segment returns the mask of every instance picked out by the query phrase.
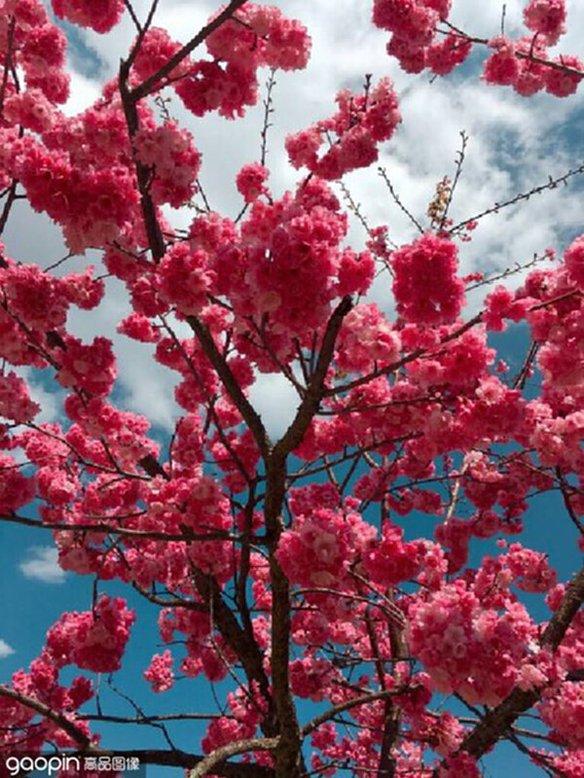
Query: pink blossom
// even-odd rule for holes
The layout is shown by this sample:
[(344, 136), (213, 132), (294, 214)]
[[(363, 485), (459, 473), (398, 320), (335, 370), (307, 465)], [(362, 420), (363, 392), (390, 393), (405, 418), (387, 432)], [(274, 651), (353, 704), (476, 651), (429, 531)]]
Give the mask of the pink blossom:
[(409, 246), (405, 246), (392, 254), (391, 261), (395, 274), (393, 285), (393, 290), (398, 306), (398, 312), (405, 320), (427, 324), (438, 324), (454, 322), (461, 310), (464, 299), (464, 284), (456, 274), (458, 266), (457, 250), (455, 244), (446, 239), (427, 234)]
[(257, 199), (260, 195), (267, 193), (265, 182), (269, 175), (269, 171), (262, 165), (258, 163), (252, 163), (244, 166), (239, 172), (236, 181), (237, 189), (243, 197), (246, 203), (250, 203)]
[(102, 594), (92, 611), (67, 613), (47, 632), (47, 648), (57, 668), (69, 664), (74, 664), (81, 668), (99, 672), (113, 672), (118, 669), (129, 637), (129, 630), (135, 619), (134, 612), (126, 608), (125, 600), (118, 598), (111, 598)]
[(53, 10), (58, 17), (66, 19), (71, 22), (94, 29), (96, 32), (103, 33), (107, 32), (119, 22), (124, 10), (124, 0), (52, 0)]
[(153, 691), (158, 693), (166, 691), (172, 687), (174, 683), (173, 664), (173, 658), (170, 650), (166, 650), (161, 654), (155, 654), (152, 658), (150, 665), (144, 672), (145, 679), (150, 682)]
[(565, 0), (530, 0), (523, 13), (524, 21), (527, 27), (534, 32), (545, 36), (549, 44), (554, 45), (566, 29), (565, 25), (566, 19), (566, 9)]

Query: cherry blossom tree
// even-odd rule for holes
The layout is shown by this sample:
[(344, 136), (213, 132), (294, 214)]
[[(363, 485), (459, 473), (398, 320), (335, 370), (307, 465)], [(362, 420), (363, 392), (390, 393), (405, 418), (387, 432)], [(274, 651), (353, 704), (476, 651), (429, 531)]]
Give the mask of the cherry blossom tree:
[[(143, 18), (127, 0), (52, 0), (52, 10), (37, 0), (0, 0), (0, 232), (22, 197), (61, 228), (70, 253), (54, 266), (26, 263), (0, 249), (1, 520), (18, 533), (26, 526), (53, 539), (62, 569), (94, 581), (93, 605), (85, 612), (65, 612), (49, 630), (36, 660), (0, 687), (1, 754), (60, 752), (91, 757), (110, 754), (100, 723), (153, 726), (166, 736), (165, 748), (119, 750), (148, 764), (181, 767), (191, 776), (404, 776), (466, 778), (480, 775), (480, 758), (507, 740), (548, 775), (582, 777), (584, 760), (584, 570), (562, 581), (545, 554), (521, 543), (527, 508), (536, 494), (555, 493), (579, 547), (584, 550), (584, 235), (557, 258), (551, 250), (511, 290), (492, 278), (459, 273), (459, 260), (482, 217), (583, 172), (581, 167), (457, 224), (449, 214), (465, 155), (465, 135), (454, 178), (441, 181), (425, 217), (412, 216), (412, 240), (397, 247), (389, 225), (369, 226), (343, 179), (348, 172), (372, 166), (403, 120), (391, 78), (364, 76), (363, 90), (322, 96), (323, 119), (287, 137), (286, 150), (298, 180), (290, 192), (272, 192), (267, 156), (274, 74), (306, 67), (312, 43), (306, 27), (274, 6), (232, 0), (184, 45), (156, 26), (157, 0)], [(373, 0), (372, 23), (389, 34), (387, 66), (443, 78), (472, 54), (483, 58), (484, 89), (510, 87), (526, 97), (540, 90), (566, 99), (584, 79), (584, 65), (573, 53), (547, 54), (567, 29), (565, 0), (529, 0), (524, 11), (525, 36), (480, 39), (454, 25), (449, 0)], [(121, 281), (134, 311), (117, 328), (177, 377), (175, 397), (182, 413), (164, 441), (153, 435), (148, 420), (116, 400), (116, 348), (102, 334), (87, 342), (74, 335), (70, 311), (108, 305), (105, 276)], [(230, 686), (216, 711), (175, 711), (164, 716), (112, 717), (97, 699), (96, 676), (118, 671), (137, 615), (126, 599), (104, 593), (105, 581), (118, 581), (158, 613), (159, 634), (151, 635), (152, 661), (139, 670), (156, 695), (165, 695), (179, 676), (194, 687), (223, 680)], [(236, 219), (210, 209), (199, 181), (200, 168), (222, 161), (202, 158), (193, 135), (173, 118), (166, 98), (172, 94), (197, 118), (216, 113), (233, 123), (260, 100), (263, 74), (269, 73), (262, 142), (233, 182), (245, 204)], [(59, 107), (67, 100), (66, 41), (59, 19), (104, 34), (126, 14), (134, 21), (135, 41), (94, 105), (71, 117)], [(250, 389), (266, 374), (279, 374), (298, 394), (293, 420), (276, 440), (250, 399)], [(519, 322), (530, 337), (522, 368), (516, 376), (502, 363), (489, 336)], [(58, 420), (42, 422), (27, 379), (38, 373), (58, 386), (64, 401)], [(174, 746), (170, 731), (173, 720), (205, 721), (204, 737), (188, 752)], [(350, 218), (364, 223), (367, 245), (350, 247), (346, 241)], [(487, 291), (481, 311), (470, 313), (464, 295), (477, 284)], [(192, 208), (190, 229), (173, 227), (171, 209)], [(385, 285), (385, 307), (370, 300), (371, 283), (380, 277)], [(75, 259), (89, 250), (97, 265), (75, 273)], [(492, 540), (476, 565), (469, 562), (469, 547)], [(397, 204), (407, 210), (383, 171)]]

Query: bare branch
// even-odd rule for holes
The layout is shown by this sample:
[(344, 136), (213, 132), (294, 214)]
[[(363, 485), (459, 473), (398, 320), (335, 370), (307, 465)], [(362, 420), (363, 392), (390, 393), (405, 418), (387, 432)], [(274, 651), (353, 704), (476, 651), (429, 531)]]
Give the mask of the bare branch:
[(535, 186), (527, 192), (519, 193), (508, 199), (500, 203), (495, 203), (488, 208), (462, 221), (451, 227), (448, 231), (451, 234), (458, 232), (472, 222), (475, 222), (489, 215), (498, 213), (505, 208), (530, 199), (534, 195), (557, 188), (561, 184), (567, 184), (570, 179), (576, 176), (584, 173), (584, 163), (579, 166), (569, 170), (565, 173), (555, 178), (550, 177), (546, 183)]
[(201, 778), (206, 775), (212, 770), (216, 773), (215, 767), (230, 757), (236, 755), (248, 753), (251, 751), (272, 751), (278, 746), (279, 738), (275, 738), (255, 738), (233, 742), (219, 748), (214, 751), (202, 760), (190, 773), (189, 778)]
[(395, 203), (420, 233), (424, 234), (424, 229), (420, 223), (403, 203), (397, 193), (385, 169), (379, 166), (378, 173), (384, 181)]

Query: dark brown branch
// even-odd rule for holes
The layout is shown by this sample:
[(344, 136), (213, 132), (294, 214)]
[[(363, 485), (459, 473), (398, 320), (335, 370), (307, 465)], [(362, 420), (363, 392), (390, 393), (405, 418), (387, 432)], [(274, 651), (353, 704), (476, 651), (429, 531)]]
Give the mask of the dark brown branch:
[(318, 409), (325, 392), (325, 382), (328, 370), (333, 358), (336, 339), (345, 317), (350, 311), (352, 307), (352, 302), (350, 297), (346, 295), (338, 305), (329, 320), (323, 339), (315, 370), (303, 400), (292, 423), (282, 438), (274, 448), (274, 458), (279, 459), (284, 457), (300, 444), (311, 421)]
[[(540, 57), (534, 54), (533, 51), (527, 52), (515, 51), (514, 56), (518, 58), (542, 65), (584, 79), (584, 71), (565, 64), (561, 62), (557, 62)], [(450, 33), (437, 28), (437, 32), (443, 35), (454, 34), (473, 43), (490, 46), (490, 40), (487, 38), (483, 38), (470, 35), (460, 29), (450, 22), (443, 20), (443, 23), (449, 28)]]
[(461, 176), (464, 163), (466, 158), (466, 154), (469, 138), (466, 132), (463, 129), (460, 133), (461, 141), (461, 147), (458, 152), (455, 164), (455, 173), (454, 178), (448, 192), (448, 197), (440, 223), (440, 229), (443, 230), (446, 224), (455, 193)]
[[(386, 699), (390, 697), (402, 694), (408, 689), (402, 687), (372, 693), (364, 694), (337, 705), (316, 717), (303, 727), (302, 732), (303, 739), (308, 736), (323, 724), (337, 716), (338, 714), (359, 706), (369, 704), (378, 700)], [(413, 690), (416, 687), (409, 687)]]
[(230, 718), (216, 713), (211, 714), (195, 713), (178, 713), (176, 714), (167, 714), (142, 716), (133, 718), (113, 715), (101, 714), (82, 714), (78, 715), (78, 720), (138, 725), (148, 725), (152, 723), (166, 721), (206, 721), (221, 718)]
[(419, 232), (423, 234), (424, 230), (420, 223), (403, 203), (397, 193), (390, 180), (386, 170), (382, 167), (378, 167), (378, 173), (385, 183), (395, 203), (406, 216), (409, 219)]
[(6, 50), (3, 65), (2, 81), (0, 85), (0, 115), (3, 113), (8, 83), (9, 74), (13, 64), (14, 38), (16, 21), (14, 15), (11, 15), (8, 27), (6, 43)]
[(495, 203), (481, 212), (470, 217), (458, 223), (447, 231), (452, 234), (459, 231), (470, 223), (477, 221), (489, 215), (494, 214), (505, 208), (528, 200), (533, 196), (541, 193), (547, 190), (555, 189), (561, 184), (567, 184), (568, 180), (575, 176), (584, 173), (584, 163), (576, 168), (569, 170), (564, 174), (555, 178), (550, 177), (546, 183), (538, 185), (526, 192), (519, 193), (501, 203)]
[(255, 640), (251, 638), (239, 624), (235, 616), (223, 599), (220, 588), (215, 579), (195, 568), (193, 572), (194, 583), (200, 596), (206, 604), (208, 611), (212, 613), (214, 621), (222, 636), (241, 662), (249, 682), (256, 681), (269, 708), (263, 726), (265, 734), (270, 737), (276, 734), (272, 721), (273, 716), (272, 711), (273, 702), (269, 684), (263, 665), (263, 656)]
[[(16, 192), (18, 180), (13, 179), (8, 191), (7, 198), (0, 216), (0, 236), (2, 235), (6, 226), (13, 205), (17, 198)], [(5, 259), (0, 254), (0, 267), (6, 267), (8, 266)]]
[(146, 473), (152, 477), (161, 476), (166, 480), (170, 480), (170, 476), (166, 472), (157, 460), (152, 454), (148, 454), (137, 462), (144, 469)]
[(46, 524), (37, 520), (17, 515), (4, 514), (0, 516), (0, 522), (15, 523), (40, 529), (77, 532), (88, 532), (118, 535), (124, 537), (143, 540), (147, 539), (169, 541), (197, 541), (226, 540), (232, 539), (229, 533), (218, 531), (206, 533), (190, 533), (176, 534), (152, 531), (146, 531), (121, 528), (99, 523), (79, 524), (69, 524), (65, 522)]
[(284, 435), (273, 448), (266, 460), (266, 494), (264, 506), (266, 533), (269, 540), (269, 555), (272, 590), (272, 676), (275, 702), (281, 736), (276, 752), (276, 773), (294, 778), (300, 775), (300, 732), (295, 707), (290, 693), (289, 676), (290, 646), (290, 600), (289, 583), (280, 566), (275, 554), (283, 526), (281, 515), (286, 487), (286, 462), (288, 455), (301, 441), (322, 400), (327, 372), (333, 358), (336, 339), (344, 318), (352, 307), (351, 297), (346, 296), (339, 304), (329, 319), (323, 338), (320, 353), (309, 385), (292, 423)]
[[(574, 509), (570, 497), (570, 493), (572, 492), (572, 488), (569, 483), (564, 477), (560, 468), (556, 468), (556, 474), (560, 484), (560, 488), (565, 507), (572, 523), (574, 524), (580, 533), (584, 535), (584, 525)], [(573, 492), (577, 491), (575, 488)]]
[(259, 448), (264, 456), (268, 455), (269, 445), (269, 440), (261, 418), (243, 392), (226, 361), (219, 351), (210, 332), (203, 322), (194, 316), (188, 316), (187, 321), (198, 339), (207, 357), (218, 374), (225, 388), (250, 429)]
[(136, 101), (132, 97), (128, 84), (131, 63), (130, 59), (121, 62), (118, 81), (121, 98), (128, 131), (130, 145), (134, 154), (135, 167), (144, 225), (153, 259), (156, 263), (160, 262), (165, 253), (165, 241), (158, 220), (155, 206), (150, 193), (151, 169), (140, 162), (134, 152), (133, 145), (133, 139), (139, 129), (139, 120)]
[(134, 9), (130, 0), (124, 0), (124, 4), (139, 34), (142, 33), (142, 25), (141, 25)]
[(273, 92), (276, 81), (275, 80), (275, 75), (276, 71), (273, 67), (270, 71), (269, 77), (266, 83), (267, 92), (264, 104), (264, 117), (262, 129), (260, 134), (261, 140), (261, 148), (260, 161), (262, 165), (265, 165), (268, 151), (267, 145), (269, 128), (273, 125), (270, 124), (270, 115), (274, 112), (273, 103)]

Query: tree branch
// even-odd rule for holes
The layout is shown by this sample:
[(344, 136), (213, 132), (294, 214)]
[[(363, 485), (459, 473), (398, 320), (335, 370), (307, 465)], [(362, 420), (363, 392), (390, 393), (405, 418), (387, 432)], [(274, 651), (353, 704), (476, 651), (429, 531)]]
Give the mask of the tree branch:
[(120, 63), (118, 83), (127, 126), (130, 145), (133, 153), (138, 187), (145, 229), (153, 259), (156, 263), (160, 262), (165, 253), (165, 241), (158, 220), (154, 203), (150, 194), (150, 188), (151, 172), (150, 168), (140, 162), (134, 152), (133, 139), (139, 129), (139, 120), (136, 101), (132, 97), (128, 84), (131, 64), (131, 58)]
[(356, 707), (402, 694), (408, 689), (402, 687), (367, 694), (360, 696), (339, 704), (328, 710), (311, 720), (308, 724), (303, 727), (302, 732), (303, 739), (308, 736), (324, 723), (336, 717), (338, 714)]
[(265, 457), (269, 452), (269, 440), (261, 418), (247, 398), (239, 385), (226, 361), (219, 351), (208, 328), (196, 316), (188, 316), (186, 320), (197, 337), (207, 357), (218, 374), (226, 390), (249, 427), (260, 450)]
[(272, 751), (278, 746), (279, 738), (256, 738), (236, 741), (216, 749), (199, 763), (190, 773), (189, 778), (201, 778), (206, 775), (212, 770), (216, 773), (215, 767), (230, 757), (236, 755), (247, 753), (251, 751)]
[(282, 438), (274, 448), (274, 459), (284, 457), (300, 444), (309, 425), (318, 408), (324, 393), (324, 386), (328, 369), (333, 359), (335, 343), (344, 319), (352, 308), (352, 299), (347, 295), (339, 303), (329, 320), (323, 339), (315, 370), (303, 400), (292, 423)]
[(255, 641), (248, 636), (224, 601), (219, 586), (213, 577), (204, 574), (199, 570), (195, 568), (194, 573), (194, 582), (199, 594), (207, 605), (208, 610), (213, 613), (214, 621), (222, 636), (241, 662), (249, 682), (256, 681), (268, 707), (268, 711), (262, 727), (267, 735), (271, 737), (276, 734), (273, 725), (273, 703), (268, 680), (263, 665), (263, 657)]
[(92, 752), (91, 742), (90, 738), (69, 719), (63, 714), (57, 712), (43, 703), (33, 698), (15, 691), (1, 684), (0, 689), (0, 696), (9, 698), (22, 705), (38, 713), (56, 724), (87, 752)]
[(0, 522), (8, 522), (36, 528), (57, 531), (88, 532), (119, 535), (119, 536), (142, 540), (183, 541), (191, 541), (234, 540), (228, 532), (218, 531), (206, 533), (173, 534), (164, 532), (135, 530), (116, 527), (100, 523), (94, 523), (77, 525), (64, 522), (46, 524), (40, 521), (17, 515), (8, 515), (0, 515)]

